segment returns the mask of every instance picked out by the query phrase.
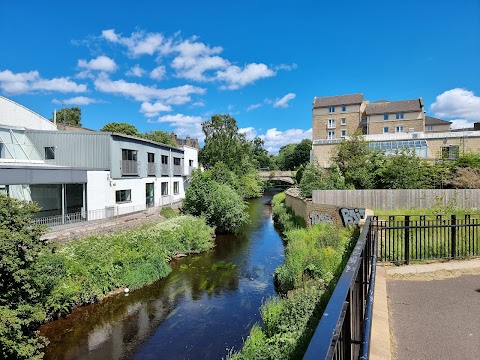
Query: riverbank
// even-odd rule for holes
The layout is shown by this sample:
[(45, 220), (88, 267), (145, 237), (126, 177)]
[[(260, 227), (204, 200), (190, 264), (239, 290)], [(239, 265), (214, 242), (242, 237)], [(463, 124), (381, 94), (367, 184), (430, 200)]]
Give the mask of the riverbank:
[(354, 228), (339, 229), (327, 224), (318, 224), (307, 229), (303, 220), (297, 217), (285, 205), (285, 194), (281, 193), (274, 196), (272, 201), (273, 209), (273, 217), (277, 227), (282, 230), (283, 236), (286, 243), (285, 260), (275, 271), (275, 282), (280, 293), (278, 297), (269, 298), (260, 309), (263, 325), (256, 324), (252, 329), (240, 352), (228, 354), (230, 359), (284, 359), (301, 358), (306, 348), (333, 290), (352, 249), (352, 245), (358, 234)]

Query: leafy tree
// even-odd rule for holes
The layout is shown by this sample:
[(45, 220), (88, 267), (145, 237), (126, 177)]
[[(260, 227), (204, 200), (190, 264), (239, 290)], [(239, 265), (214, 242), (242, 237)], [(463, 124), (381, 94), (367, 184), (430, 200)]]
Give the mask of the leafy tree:
[(406, 150), (399, 151), (393, 156), (389, 156), (385, 162), (384, 168), (381, 171), (381, 183), (384, 189), (417, 189), (430, 188), (431, 186), (429, 179), (430, 173), (428, 164), (417, 156), (415, 152), (409, 149), (404, 149)]
[(359, 132), (353, 134), (350, 138), (339, 143), (336, 147), (332, 156), (333, 162), (337, 164), (345, 179), (346, 184), (352, 186), (357, 189), (371, 189), (376, 188), (380, 169), (382, 168), (385, 158), (382, 153), (377, 152), (369, 147), (368, 143)]
[(236, 120), (228, 115), (213, 115), (210, 121), (207, 121), (202, 124), (202, 129), (205, 135), (205, 144), (199, 155), (199, 161), (208, 168), (212, 167), (218, 162), (223, 162), (228, 168), (232, 170), (238, 175), (253, 167), (251, 153), (252, 149), (244, 134), (239, 132)]
[(210, 170), (211, 178), (215, 181), (220, 184), (225, 184), (229, 186), (233, 189), (238, 192), (240, 187), (238, 178), (234, 172), (230, 170), (226, 164), (221, 161), (215, 164)]
[(295, 170), (291, 166), (291, 159), (292, 155), (295, 150), (296, 144), (289, 144), (282, 146), (279, 151), (279, 153), (276, 159), (278, 167), (281, 170)]
[(280, 148), (279, 154), (276, 159), (278, 167), (282, 170), (294, 170), (298, 168), (302, 165), (308, 163), (310, 160), (310, 151), (312, 147), (312, 141), (309, 139), (303, 139), (300, 143), (296, 144), (288, 144)]
[(164, 144), (172, 146), (177, 146), (177, 145), (172, 139), (169, 133), (166, 132), (161, 130), (151, 130), (142, 135), (142, 137), (146, 138), (146, 139)]
[(454, 166), (459, 167), (465, 167), (480, 168), (480, 153), (475, 153), (471, 152), (463, 155), (456, 159), (454, 163)]
[(259, 175), (257, 171), (252, 170), (240, 176), (238, 181), (239, 185), (238, 192), (242, 198), (246, 199), (260, 197), (263, 192), (262, 182)]
[(132, 136), (139, 136), (138, 130), (135, 126), (128, 123), (122, 122), (119, 123), (115, 122), (111, 122), (106, 124), (100, 129), (100, 131), (105, 132), (114, 132)]
[(249, 221), (249, 217), (246, 211), (246, 206), (241, 197), (231, 187), (226, 184), (220, 184), (212, 179), (212, 175), (210, 171), (202, 172), (194, 170), (190, 184), (186, 191), (185, 198), (183, 204), (183, 211), (188, 214), (205, 217), (207, 224), (216, 227), (216, 231), (221, 233), (228, 232), (235, 232)]
[(256, 168), (263, 169), (274, 170), (278, 168), (274, 159), (274, 155), (268, 154), (268, 151), (264, 147), (264, 140), (256, 136), (251, 142), (252, 150), (252, 157)]
[(36, 338), (35, 331), (37, 325), (45, 319), (46, 315), (41, 304), (41, 299), (36, 282), (30, 271), (41, 251), (45, 248), (46, 244), (40, 237), (44, 229), (43, 227), (35, 224), (32, 219), (32, 214), (39, 210), (37, 206), (10, 198), (0, 193), (0, 290), (0, 316), (3, 320), (0, 324), (0, 358), (33, 359), (41, 358), (39, 351), (41, 347)]
[[(79, 107), (75, 106), (74, 107), (68, 108), (63, 108), (57, 111), (57, 113), (56, 117), (57, 123), (62, 123), (66, 125), (78, 126), (80, 127), (82, 126), (81, 121), (81, 110)], [(51, 120), (52, 122), (53, 120), (53, 116)]]
[(312, 197), (312, 190), (323, 190), (346, 189), (345, 180), (338, 167), (335, 163), (330, 169), (322, 169), (314, 164), (310, 163), (305, 166), (299, 187), (302, 197)]

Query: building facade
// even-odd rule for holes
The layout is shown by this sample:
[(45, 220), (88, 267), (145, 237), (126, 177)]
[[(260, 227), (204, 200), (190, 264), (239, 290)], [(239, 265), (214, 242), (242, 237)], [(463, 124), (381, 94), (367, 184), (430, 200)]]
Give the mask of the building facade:
[[(64, 223), (70, 220), (91, 220), (143, 210), (147, 208), (171, 204), (184, 198), (185, 190), (193, 168), (198, 167), (198, 150), (187, 146), (181, 148), (169, 146), (144, 139), (121, 134), (92, 131), (57, 131), (54, 124), (25, 108), (5, 98), (0, 98), (0, 190), (15, 198), (39, 203), (41, 209), (38, 216), (52, 220), (45, 223)], [(22, 127), (14, 126), (13, 123), (23, 125)]]

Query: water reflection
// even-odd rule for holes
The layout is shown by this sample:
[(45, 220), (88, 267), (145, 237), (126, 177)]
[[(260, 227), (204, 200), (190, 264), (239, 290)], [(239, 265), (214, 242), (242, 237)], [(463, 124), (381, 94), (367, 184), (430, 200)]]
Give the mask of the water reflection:
[(222, 358), (231, 347), (239, 347), (255, 322), (260, 320), (258, 309), (263, 299), (274, 294), (272, 275), (274, 270), (283, 260), (283, 246), (280, 238), (273, 227), (269, 205), (264, 205), (271, 199), (272, 193), (251, 201), (248, 210), (253, 220), (239, 235), (223, 235), (217, 237), (215, 251), (176, 260), (172, 263), (173, 271), (168, 277), (149, 286), (131, 293), (127, 296), (120, 295), (109, 298), (100, 303), (78, 309), (67, 318), (47, 324), (40, 330), (51, 342), (46, 351), (45, 359), (183, 359), (199, 359)]

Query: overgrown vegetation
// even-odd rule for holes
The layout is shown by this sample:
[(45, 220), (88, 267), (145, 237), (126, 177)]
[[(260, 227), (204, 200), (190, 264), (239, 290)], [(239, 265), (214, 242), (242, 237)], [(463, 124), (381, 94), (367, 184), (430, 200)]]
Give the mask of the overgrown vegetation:
[(180, 215), (178, 210), (175, 210), (169, 206), (165, 206), (167, 207), (162, 207), (160, 211), (160, 215), (168, 219), (179, 216)]
[(168, 275), (171, 270), (168, 263), (177, 254), (198, 253), (212, 248), (214, 243), (212, 239), (213, 229), (205, 223), (204, 219), (187, 215), (174, 217), (161, 223), (115, 234), (94, 236), (57, 247), (46, 245), (40, 238), (43, 228), (33, 223), (32, 218), (33, 213), (38, 210), (34, 205), (12, 199), (0, 193), (0, 285), (2, 290), (0, 294), (0, 358), (11, 359), (39, 359), (43, 356), (40, 352), (42, 345), (36, 337), (35, 331), (39, 324), (46, 320), (69, 313), (73, 307), (94, 302), (119, 287), (138, 288)]
[(330, 296), (336, 282), (350, 253), (351, 247), (358, 234), (353, 228), (341, 230), (327, 224), (319, 224), (308, 228), (285, 207), (285, 194), (281, 193), (274, 196), (272, 202), (275, 222), (278, 228), (282, 229), (286, 243), (285, 256), (285, 262), (275, 272), (275, 280), (280, 293), (279, 298), (270, 298), (261, 306), (261, 314), (264, 325), (254, 325), (241, 351), (228, 355), (233, 359), (294, 359), (301, 358), (305, 350)]

